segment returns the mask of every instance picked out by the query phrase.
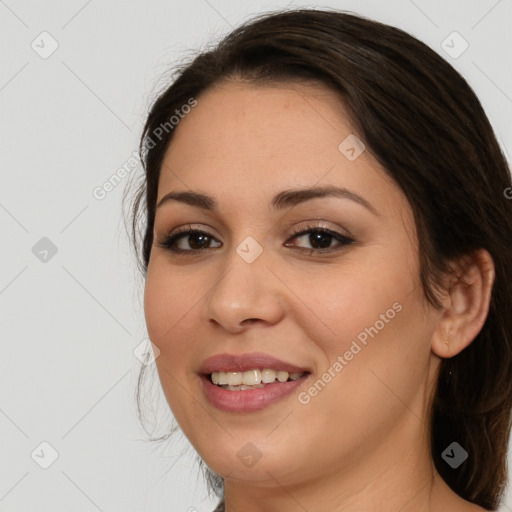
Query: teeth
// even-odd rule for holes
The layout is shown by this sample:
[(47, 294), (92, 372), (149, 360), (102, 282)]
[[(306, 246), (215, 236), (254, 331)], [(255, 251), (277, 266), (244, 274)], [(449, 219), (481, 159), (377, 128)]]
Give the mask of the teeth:
[(264, 384), (260, 384), (262, 383), (252, 386), (248, 385), (230, 386), (229, 385), (223, 386), (222, 387), (227, 390), (234, 391), (244, 390), (251, 389), (255, 389), (264, 387)]
[(227, 385), (233, 386), (242, 384), (243, 380), (243, 373), (241, 372), (230, 372), (226, 374)]
[(280, 382), (285, 382), (288, 380), (294, 381), (304, 375), (304, 372), (293, 373), (291, 374), (285, 371), (277, 371), (270, 369), (255, 369), (243, 372), (213, 372), (211, 375), (211, 380), (214, 384), (225, 387), (225, 389), (240, 390), (263, 387), (263, 384), (273, 383), (276, 379)]
[(277, 374), (277, 378), (279, 381), (280, 382), (284, 382), (288, 380), (289, 374), (288, 372), (284, 371), (278, 371)]
[(262, 382), (265, 383), (271, 383), (275, 381), (277, 373), (274, 370), (270, 369), (264, 369), (262, 372)]
[[(261, 372), (258, 368), (254, 370), (246, 371), (242, 373), (243, 377), (242, 380), (242, 384), (251, 386), (253, 385), (260, 384), (261, 382)], [(226, 372), (228, 376), (232, 372)]]

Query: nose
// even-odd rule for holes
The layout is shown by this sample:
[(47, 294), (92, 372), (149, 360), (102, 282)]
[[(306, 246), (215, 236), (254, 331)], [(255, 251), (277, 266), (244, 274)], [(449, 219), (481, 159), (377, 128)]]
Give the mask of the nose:
[(246, 329), (249, 325), (258, 324), (265, 326), (276, 324), (280, 321), (284, 313), (282, 289), (283, 285), (276, 277), (268, 265), (269, 261), (265, 256), (265, 249), (255, 261), (248, 263), (233, 249), (224, 261), (217, 281), (208, 295), (206, 312), (209, 322), (223, 328), (232, 333), (239, 333)]

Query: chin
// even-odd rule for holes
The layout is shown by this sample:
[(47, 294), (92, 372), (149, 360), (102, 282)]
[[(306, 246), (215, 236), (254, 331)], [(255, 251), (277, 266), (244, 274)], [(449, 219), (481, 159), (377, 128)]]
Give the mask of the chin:
[[(231, 442), (223, 447), (217, 445), (215, 450), (202, 450), (198, 446), (198, 451), (204, 461), (210, 469), (224, 478), (254, 483), (259, 482), (263, 485), (267, 483), (275, 485), (275, 479), (286, 481), (288, 476), (292, 474), (297, 474), (297, 467), (298, 461), (289, 459), (294, 450), (282, 440), (278, 445), (268, 445), (264, 448), (256, 439), (254, 443), (245, 438), (239, 442)], [(308, 467), (308, 464), (301, 464), (301, 468)], [(261, 434), (264, 439), (265, 434)]]

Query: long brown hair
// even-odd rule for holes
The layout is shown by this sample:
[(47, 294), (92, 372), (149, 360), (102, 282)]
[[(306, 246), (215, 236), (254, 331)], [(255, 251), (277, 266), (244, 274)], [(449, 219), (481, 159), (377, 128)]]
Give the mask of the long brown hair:
[[(431, 435), (432, 457), (438, 471), (451, 488), (463, 498), (490, 510), (498, 506), (507, 481), (506, 456), (511, 424), (512, 385), (512, 202), (505, 192), (511, 185), (509, 168), (486, 115), (473, 90), (459, 73), (428, 46), (400, 29), (356, 15), (332, 10), (297, 9), (261, 15), (234, 30), (213, 48), (202, 52), (178, 70), (172, 83), (160, 95), (151, 107), (141, 139), (140, 152), (145, 174), (132, 202), (131, 235), (142, 275), (146, 275), (153, 239), (153, 227), (160, 169), (165, 152), (172, 140), (173, 130), (169, 125), (169, 118), (194, 98), (200, 103), (200, 94), (221, 81), (233, 77), (255, 83), (313, 82), (325, 85), (340, 93), (366, 146), (405, 194), (413, 210), (419, 239), (421, 279), (425, 295), (433, 306), (440, 307), (434, 289), (441, 275), (448, 270), (447, 261), (484, 247), (493, 257), (496, 275), (488, 316), (482, 329), (467, 349), (450, 359), (443, 359), (431, 411)], [(455, 440), (470, 454), (468, 460), (455, 471), (441, 457), (443, 450)], [(144, 366), (139, 377), (137, 400), (140, 412), (139, 391)], [(213, 483), (216, 476), (207, 469), (207, 475)], [(168, 127), (164, 135), (161, 128), (166, 122)]]

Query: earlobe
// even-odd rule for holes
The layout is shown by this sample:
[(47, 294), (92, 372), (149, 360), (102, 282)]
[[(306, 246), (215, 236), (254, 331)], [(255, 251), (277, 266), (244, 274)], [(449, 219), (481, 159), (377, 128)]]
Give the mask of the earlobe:
[(478, 249), (455, 264), (453, 268), (453, 274), (450, 278), (446, 298), (446, 307), (432, 338), (432, 351), (440, 357), (445, 358), (453, 357), (470, 345), (482, 328), (487, 317), (495, 275), (494, 262), (489, 252), (484, 249)]

